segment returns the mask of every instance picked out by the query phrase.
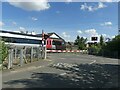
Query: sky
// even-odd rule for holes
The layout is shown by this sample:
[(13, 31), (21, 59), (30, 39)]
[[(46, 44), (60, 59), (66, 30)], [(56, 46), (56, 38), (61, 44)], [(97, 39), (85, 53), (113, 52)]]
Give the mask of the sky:
[[(34, 31), (37, 33), (42, 33), (42, 29), (43, 30), (47, 33), (51, 32), (55, 32), (67, 41), (74, 41), (78, 35), (81, 37), (90, 38), (88, 37), (94, 36), (98, 36), (102, 35), (105, 37), (113, 38), (114, 36), (118, 34), (118, 3), (116, 2), (71, 2), (71, 0), (68, 0), (68, 2), (49, 2), (46, 0), (42, 0), (45, 2), (34, 2), (36, 1), (30, 2), (2, 2), (2, 14), (0, 15), (2, 18), (2, 20), (0, 22), (0, 26), (3, 30), (16, 31), (22, 30), (23, 31), (27, 31), (31, 32)], [(0, 5), (1, 7), (1, 3)]]

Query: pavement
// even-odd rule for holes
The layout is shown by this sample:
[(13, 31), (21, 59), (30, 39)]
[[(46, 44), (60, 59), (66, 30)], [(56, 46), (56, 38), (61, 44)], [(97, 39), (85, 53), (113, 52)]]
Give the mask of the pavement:
[(46, 60), (37, 61), (14, 69), (10, 70), (3, 71), (2, 78), (3, 88), (46, 88), (118, 88), (119, 84), (118, 77), (120, 73), (120, 71), (117, 69), (119, 68), (118, 59), (109, 58), (101, 57), (90, 55), (83, 54), (77, 53), (51, 53), (47, 55), (48, 59)]
[(21, 66), (16, 66), (11, 69), (6, 69), (2, 71), (2, 74), (3, 76), (16, 73), (21, 72), (29, 71), (32, 70), (41, 68), (53, 63), (52, 60), (48, 59), (44, 60), (45, 59), (41, 59), (39, 60), (31, 63), (25, 64), (24, 64)]

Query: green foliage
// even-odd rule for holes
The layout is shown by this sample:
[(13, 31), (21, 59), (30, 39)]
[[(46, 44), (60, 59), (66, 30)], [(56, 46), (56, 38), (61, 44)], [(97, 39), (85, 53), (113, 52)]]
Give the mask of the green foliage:
[(100, 37), (100, 45), (102, 46), (104, 43), (104, 39), (102, 35)]
[(97, 45), (93, 45), (90, 47), (88, 49), (89, 54), (97, 55), (100, 51), (101, 49), (100, 44), (95, 44)]
[[(120, 48), (120, 35), (117, 35), (116, 37), (111, 40), (113, 41), (108, 42), (103, 48), (104, 52), (108, 52), (111, 53), (108, 55), (113, 56), (119, 58), (120, 58), (120, 52), (119, 54)], [(106, 54), (107, 54), (108, 53), (106, 53)]]
[(114, 37), (112, 41), (108, 42), (106, 46), (103, 48), (111, 51), (120, 51), (120, 35), (116, 36), (115, 39)]
[(89, 55), (90, 54), (97, 55), (101, 55), (103, 50), (103, 48), (105, 45), (104, 39), (102, 35), (100, 37), (100, 43), (93, 44), (92, 46), (88, 48)]
[(86, 49), (86, 44), (87, 38), (85, 39), (82, 37), (77, 36), (77, 39), (76, 39), (74, 44), (77, 45), (79, 50), (83, 50)]
[(2, 41), (0, 41), (0, 62), (1, 64), (3, 60), (4, 61), (8, 54), (8, 50), (4, 42)]

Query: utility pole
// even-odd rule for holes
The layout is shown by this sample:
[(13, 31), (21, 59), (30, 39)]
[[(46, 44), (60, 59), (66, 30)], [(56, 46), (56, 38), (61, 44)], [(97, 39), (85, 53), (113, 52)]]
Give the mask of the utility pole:
[(41, 47), (42, 50), (41, 57), (44, 58), (43, 54), (44, 56), (44, 31), (42, 29), (42, 49)]
[(44, 31), (42, 29), (42, 58), (45, 59), (46, 59), (47, 55), (46, 50), (46, 45), (44, 45), (45, 40), (46, 42)]

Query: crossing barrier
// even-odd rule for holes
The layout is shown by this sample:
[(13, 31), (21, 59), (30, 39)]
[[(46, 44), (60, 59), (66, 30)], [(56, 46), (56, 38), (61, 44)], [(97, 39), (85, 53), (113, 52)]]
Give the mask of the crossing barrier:
[(67, 53), (71, 52), (69, 53), (74, 52), (72, 53), (77, 52), (87, 52), (87, 50), (47, 50), (48, 53)]

